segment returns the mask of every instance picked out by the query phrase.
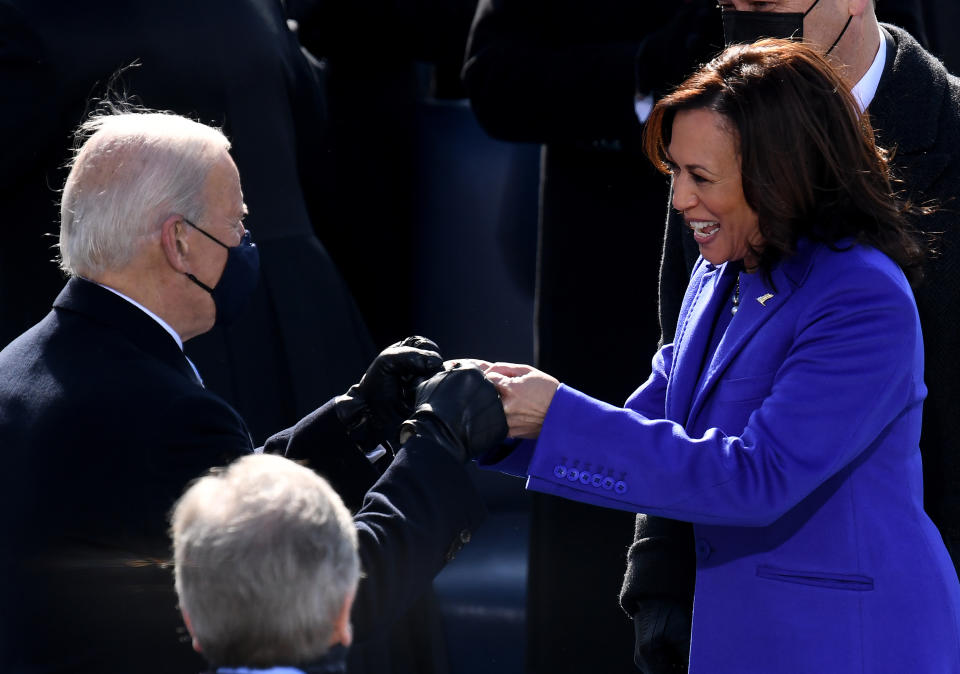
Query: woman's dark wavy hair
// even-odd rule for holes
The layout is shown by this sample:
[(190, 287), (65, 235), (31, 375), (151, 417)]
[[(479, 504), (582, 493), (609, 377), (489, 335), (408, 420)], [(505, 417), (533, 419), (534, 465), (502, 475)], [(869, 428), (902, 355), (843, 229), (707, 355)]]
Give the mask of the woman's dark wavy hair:
[(755, 252), (761, 270), (767, 274), (780, 259), (793, 253), (801, 236), (833, 246), (848, 237), (884, 252), (900, 266), (913, 285), (921, 280), (926, 248), (904, 216), (911, 207), (899, 201), (893, 191), (887, 150), (877, 147), (868, 115), (861, 115), (855, 99), (838, 74), (821, 55), (802, 43), (768, 39), (749, 45), (736, 45), (727, 49), (656, 104), (646, 124), (644, 141), (646, 154), (661, 171), (667, 174), (666, 149), (670, 143), (674, 117), (680, 110), (707, 109), (723, 115), (739, 142), (743, 189), (747, 203), (757, 214), (765, 246)]

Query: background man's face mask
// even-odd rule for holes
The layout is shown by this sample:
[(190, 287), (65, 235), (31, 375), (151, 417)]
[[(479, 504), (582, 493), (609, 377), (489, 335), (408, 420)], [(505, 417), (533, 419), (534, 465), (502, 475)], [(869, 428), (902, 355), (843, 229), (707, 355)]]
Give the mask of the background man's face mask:
[[(815, 0), (806, 12), (768, 12), (723, 10), (722, 18), (725, 46), (729, 47), (733, 44), (750, 44), (764, 37), (799, 40), (803, 38), (803, 23), (805, 18), (818, 4), (820, 0)], [(838, 36), (826, 53), (829, 54), (836, 46), (845, 33), (853, 17), (851, 15)]]

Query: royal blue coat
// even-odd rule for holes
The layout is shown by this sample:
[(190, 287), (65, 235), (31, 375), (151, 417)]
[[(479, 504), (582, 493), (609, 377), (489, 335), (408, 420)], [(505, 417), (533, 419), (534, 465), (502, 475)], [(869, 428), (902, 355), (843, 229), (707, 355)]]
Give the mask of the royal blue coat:
[[(837, 250), (802, 240), (797, 254), (783, 261), (767, 279), (751, 276), (749, 288), (716, 350), (707, 357), (714, 316), (730, 298), (734, 275), (701, 260), (695, 269), (682, 306), (676, 340), (656, 353), (650, 378), (619, 409), (561, 385), (550, 406), (537, 442), (525, 442), (495, 468), (529, 475), (528, 488), (594, 504), (694, 522), (697, 570), (690, 666), (691, 673), (810, 672), (960, 672), (960, 584), (937, 529), (923, 510), (919, 442), (924, 385), (922, 335), (911, 289), (899, 268), (886, 255), (860, 245)], [(570, 531), (571, 536), (590, 536), (590, 531)]]

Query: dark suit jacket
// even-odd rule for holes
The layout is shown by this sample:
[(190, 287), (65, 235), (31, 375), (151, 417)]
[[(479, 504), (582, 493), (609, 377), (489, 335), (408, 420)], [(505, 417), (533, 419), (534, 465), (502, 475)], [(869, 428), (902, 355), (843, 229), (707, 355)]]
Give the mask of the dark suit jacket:
[[(893, 168), (902, 181), (903, 195), (920, 204), (933, 200), (942, 206), (935, 215), (915, 218), (914, 223), (923, 232), (942, 232), (937, 247), (942, 254), (930, 261), (925, 282), (915, 290), (925, 344), (925, 379), (929, 393), (924, 405), (922, 447), (925, 508), (942, 533), (956, 565), (960, 567), (960, 453), (956, 448), (960, 417), (956, 414), (960, 376), (960, 260), (960, 221), (957, 214), (957, 197), (960, 193), (960, 159), (955, 151), (960, 143), (960, 80), (949, 75), (940, 63), (921, 48), (908, 33), (887, 24), (887, 64), (875, 97), (868, 110), (880, 144), (894, 150)], [(631, 615), (644, 597), (667, 597), (683, 601), (693, 589), (693, 537), (688, 524), (640, 515), (637, 521), (636, 541), (630, 550), (621, 603)], [(672, 342), (681, 301), (696, 255), (696, 246), (680, 219), (672, 215), (667, 224), (661, 280), (661, 319), (665, 342)]]
[[(9, 463), (2, 472), (2, 594), (0, 598), (0, 671), (13, 672), (56, 671), (199, 671), (203, 664), (191, 651), (188, 640), (177, 643), (178, 616), (169, 571), (159, 565), (167, 555), (166, 514), (187, 483), (210, 468), (255, 450), (242, 418), (227, 403), (198, 384), (182, 352), (163, 328), (132, 304), (88, 281), (72, 279), (57, 299), (52, 313), (0, 352), (0, 444)], [(401, 451), (382, 477), (350, 442), (329, 403), (293, 427), (270, 439), (264, 449), (299, 459), (328, 476), (349, 503), (365, 502), (356, 519), (360, 532), (361, 558), (367, 577), (359, 589), (354, 617), (358, 642), (379, 636), (427, 586), (453, 546), (482, 519), (483, 507), (462, 467), (444, 450), (419, 442)]]

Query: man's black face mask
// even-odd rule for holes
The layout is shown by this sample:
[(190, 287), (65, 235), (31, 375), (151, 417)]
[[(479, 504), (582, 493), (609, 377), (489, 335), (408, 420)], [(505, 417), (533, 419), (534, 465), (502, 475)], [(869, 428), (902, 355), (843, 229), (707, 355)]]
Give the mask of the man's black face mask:
[(230, 247), (189, 220), (183, 217), (184, 222), (227, 250), (227, 260), (221, 276), (216, 285), (211, 288), (189, 273), (184, 274), (195, 284), (208, 292), (212, 296), (216, 310), (215, 325), (226, 326), (234, 322), (241, 312), (259, 282), (259, 248), (252, 242), (250, 232), (246, 230), (240, 243), (236, 246)]
[[(818, 4), (820, 0), (815, 0), (806, 12), (771, 12), (723, 10), (722, 17), (725, 46), (729, 47), (733, 44), (750, 44), (762, 38), (774, 38), (799, 40), (803, 38), (803, 23), (805, 18)], [(839, 35), (826, 53), (830, 54), (845, 33), (852, 19), (851, 15)]]

